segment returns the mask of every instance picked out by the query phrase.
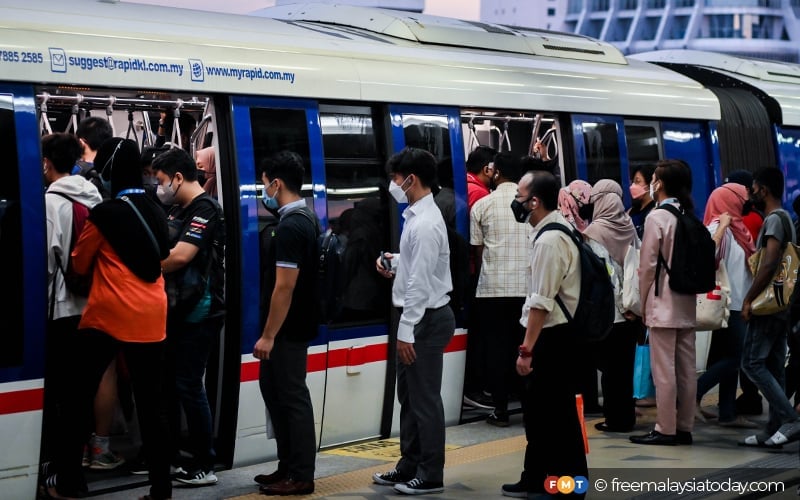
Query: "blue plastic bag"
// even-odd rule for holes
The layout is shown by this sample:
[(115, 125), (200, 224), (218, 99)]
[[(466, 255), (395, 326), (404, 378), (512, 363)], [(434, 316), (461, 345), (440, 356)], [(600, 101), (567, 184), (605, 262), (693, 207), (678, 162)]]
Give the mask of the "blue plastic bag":
[(638, 399), (650, 398), (655, 396), (655, 388), (652, 377), (650, 353), (650, 346), (646, 339), (645, 345), (637, 345), (635, 354), (634, 371), (633, 398)]

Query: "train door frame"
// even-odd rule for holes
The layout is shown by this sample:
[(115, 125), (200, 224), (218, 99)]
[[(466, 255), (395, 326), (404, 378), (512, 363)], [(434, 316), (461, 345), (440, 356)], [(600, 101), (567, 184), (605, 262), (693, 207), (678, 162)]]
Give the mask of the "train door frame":
[[(259, 321), (258, 299), (260, 287), (259, 265), (258, 188), (256, 178), (255, 149), (251, 116), (251, 109), (304, 111), (312, 179), (324, 179), (324, 167), (318, 103), (312, 100), (241, 96), (231, 98), (231, 132), (234, 138), (240, 196), (238, 201), (240, 241), (241, 279), (239, 290), (243, 299), (240, 304), (241, 330), (241, 370), (236, 429), (236, 439), (233, 465), (237, 466), (264, 460), (268, 455), (276, 455), (275, 441), (266, 439), (266, 414), (258, 385), (259, 361), (252, 356), (252, 349), (261, 332)], [(311, 377), (308, 383), (315, 412), (316, 439), (318, 444), (322, 425), (326, 371), (322, 370), (320, 377)], [(309, 346), (309, 366), (327, 366), (327, 331), (321, 328), (319, 336)], [(323, 226), (327, 227), (324, 181), (320, 183), (312, 182), (313, 209)], [(256, 406), (245, 408), (249, 404)]]
[(695, 213), (702, 221), (704, 212), (705, 203), (700, 203), (701, 200), (706, 200), (708, 196), (721, 183), (721, 173), (715, 161), (709, 138), (713, 136), (707, 123), (691, 121), (661, 120), (661, 127), (664, 158), (679, 159), (685, 161), (692, 169), (692, 197), (695, 202)]
[[(625, 138), (624, 120), (623, 116), (609, 115), (572, 114), (570, 118), (572, 127), (573, 149), (575, 156), (577, 178), (593, 184), (593, 179), (589, 174), (589, 157), (584, 140), (584, 125), (593, 124), (609, 125), (613, 124), (616, 128), (616, 142), (619, 152), (618, 178), (611, 178), (623, 185), (627, 184), (629, 177), (629, 165), (627, 144)], [(600, 175), (595, 180), (609, 177)]]
[(45, 336), (47, 312), (47, 254), (44, 196), (38, 126), (33, 85), (0, 83), (0, 98), (9, 98), (13, 115), (15, 140), (17, 151), (17, 162), (4, 168), (16, 169), (19, 186), (20, 221), (22, 265), (22, 289), (11, 291), (22, 295), (22, 349), (20, 363), (0, 368), (0, 448), (15, 451), (0, 458), (0, 470), (14, 475), (0, 473), (5, 495), (12, 497), (27, 497), (35, 490), (39, 467), (44, 391)]
[[(458, 200), (466, 200), (466, 175), (463, 138), (461, 131), (461, 109), (454, 107), (391, 104), (388, 106), (392, 146), (395, 153), (401, 151), (406, 145), (403, 117), (407, 115), (434, 116), (446, 119), (450, 146), (450, 154), (456, 202), (456, 229), (461, 236), (469, 240), (468, 215), (466, 203), (458, 203)], [(446, 425), (452, 425), (459, 423), (461, 412), (464, 367), (466, 355), (467, 332), (463, 323), (457, 318), (455, 335), (445, 350), (445, 362), (442, 391)], [(399, 433), (399, 404), (396, 397), (396, 338), (398, 315), (393, 312), (389, 335), (389, 361), (387, 371), (382, 430), (382, 436), (395, 435)], [(398, 207), (398, 224), (402, 232), (402, 217), (399, 217), (405, 206)], [(445, 382), (449, 378), (457, 380), (453, 382), (456, 386), (446, 386)], [(450, 361), (451, 357), (453, 365), (448, 368)]]

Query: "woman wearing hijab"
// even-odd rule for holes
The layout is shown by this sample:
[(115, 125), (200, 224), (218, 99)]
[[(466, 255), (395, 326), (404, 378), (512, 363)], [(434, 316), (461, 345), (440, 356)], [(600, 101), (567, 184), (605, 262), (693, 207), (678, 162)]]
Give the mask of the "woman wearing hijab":
[(204, 191), (214, 198), (217, 198), (216, 158), (214, 147), (208, 147), (195, 152), (197, 168), (205, 173), (205, 182), (203, 186)]
[[(602, 372), (601, 382), (603, 397), (603, 413), (606, 420), (595, 425), (598, 430), (612, 432), (630, 432), (633, 428), (636, 420), (633, 393), (633, 375), (636, 337), (638, 332), (638, 324), (627, 320), (619, 306), (615, 312), (615, 322), (610, 334), (597, 348), (594, 353), (595, 364)], [(591, 222), (582, 233), (599, 255), (606, 254), (610, 260), (614, 272), (613, 281), (617, 292), (621, 292), (623, 267), (626, 253), (637, 237), (635, 228), (623, 205), (621, 185), (612, 180), (604, 179), (597, 182), (592, 189), (590, 203), (593, 207), (593, 214)]]
[(582, 233), (588, 225), (591, 218), (591, 210), (590, 201), (592, 186), (587, 182), (579, 179), (573, 181), (567, 186), (559, 190), (558, 201), (559, 210), (575, 229)]
[(755, 251), (755, 246), (750, 233), (742, 218), (744, 205), (748, 199), (748, 191), (743, 185), (729, 183), (715, 189), (708, 198), (703, 221), (708, 228), (716, 245), (718, 259), (726, 265), (731, 291), (730, 315), (727, 328), (712, 332), (711, 350), (716, 360), (697, 381), (697, 401), (696, 418), (703, 421), (710, 415), (701, 410), (701, 399), (710, 389), (719, 383), (719, 425), (728, 427), (755, 428), (757, 425), (736, 414), (736, 392), (746, 326), (741, 317), (743, 298), (749, 289), (753, 279), (746, 261)]
[(105, 166), (103, 180), (110, 188), (113, 198), (99, 204), (93, 208), (72, 254), (73, 267), (77, 273), (92, 273), (92, 285), (75, 342), (75, 356), (68, 382), (74, 388), (71, 397), (62, 402), (60, 442), (52, 471), (48, 469), (43, 491), (45, 497), (57, 498), (81, 496), (88, 490), (81, 466), (82, 448), (86, 438), (86, 422), (91, 420), (92, 402), (100, 380), (106, 368), (119, 352), (123, 352), (129, 369), (143, 443), (150, 468), (151, 493), (145, 499), (165, 499), (171, 497), (169, 440), (162, 379), (166, 332), (167, 303), (160, 261), (169, 255), (168, 229), (164, 212), (143, 189), (138, 147), (134, 141), (113, 138), (102, 145), (94, 162)]

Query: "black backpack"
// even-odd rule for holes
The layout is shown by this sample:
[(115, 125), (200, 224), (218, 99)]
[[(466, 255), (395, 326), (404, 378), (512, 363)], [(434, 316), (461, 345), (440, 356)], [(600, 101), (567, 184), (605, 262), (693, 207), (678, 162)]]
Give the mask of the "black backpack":
[(74, 295), (82, 297), (88, 297), (92, 280), (92, 271), (84, 275), (78, 274), (73, 270), (72, 263), (71, 254), (79, 237), (82, 232), (90, 211), (89, 207), (63, 193), (55, 191), (48, 191), (47, 194), (52, 194), (60, 196), (66, 199), (71, 203), (72, 209), (72, 233), (67, 255), (67, 265), (66, 269), (62, 268), (61, 263), (61, 259), (56, 259), (57, 267), (63, 275), (67, 290)]
[(613, 327), (615, 316), (615, 299), (614, 290), (608, 270), (607, 263), (594, 252), (578, 233), (570, 230), (561, 223), (549, 223), (543, 227), (537, 235), (536, 240), (545, 232), (551, 230), (558, 230), (568, 235), (578, 248), (580, 257), (580, 269), (581, 275), (579, 300), (574, 316), (570, 315), (561, 298), (557, 294), (555, 299), (570, 324), (581, 339), (587, 342), (599, 342), (605, 339)]
[(676, 208), (673, 204), (666, 203), (657, 208), (667, 210), (677, 218), (677, 222), (672, 252), (671, 268), (667, 263), (660, 251), (659, 252), (656, 270), (655, 295), (658, 296), (660, 288), (659, 281), (662, 265), (666, 270), (669, 276), (669, 285), (674, 292), (685, 294), (695, 294), (706, 293), (714, 289), (716, 284), (716, 247), (707, 228), (690, 212)]

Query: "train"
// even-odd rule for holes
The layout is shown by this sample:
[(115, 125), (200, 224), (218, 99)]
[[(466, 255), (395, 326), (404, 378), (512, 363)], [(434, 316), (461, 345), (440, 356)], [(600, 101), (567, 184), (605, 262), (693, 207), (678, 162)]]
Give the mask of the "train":
[[(399, 410), (395, 395), (394, 338), (398, 316), (391, 306), (389, 287), (367, 272), (380, 251), (398, 248), (402, 210), (386, 194), (385, 159), (408, 145), (427, 148), (438, 159), (440, 183), (452, 189), (455, 200), (452, 227), (469, 240), (465, 159), (477, 145), (487, 145), (522, 156), (530, 153), (536, 140), (546, 140), (562, 181), (609, 178), (628, 186), (632, 167), (666, 158), (681, 158), (693, 168), (693, 195), (699, 206), (730, 171), (776, 165), (786, 174), (786, 205), (800, 192), (800, 68), (796, 65), (692, 51), (671, 51), (625, 56), (612, 45), (579, 35), (458, 20), (397, 11), (314, 3), (278, 6), (241, 16), (96, 0), (5, 0), (0, 7), (0, 170), (0, 283), (7, 289), (0, 307), (0, 450), (0, 490), (7, 499), (35, 497), (40, 457), (47, 292), (44, 194), (39, 138), (50, 131), (72, 131), (87, 115), (108, 118), (118, 136), (134, 139), (143, 148), (153, 144), (160, 119), (171, 124), (168, 144), (192, 151), (208, 145), (216, 149), (218, 198), (226, 217), (226, 321), (205, 377), (215, 423), (215, 444), (221, 468), (267, 461), (276, 455), (274, 442), (265, 438), (266, 417), (257, 382), (258, 362), (251, 353), (259, 333), (259, 230), (269, 215), (262, 205), (257, 167), (264, 158), (284, 148), (300, 153), (307, 165), (302, 194), (325, 228), (343, 234), (367, 256), (347, 268), (339, 313), (320, 327), (308, 353), (308, 373), (319, 449), (398, 434)], [(460, 423), (468, 328), (462, 316), (445, 354), (442, 391), (447, 424)]]

